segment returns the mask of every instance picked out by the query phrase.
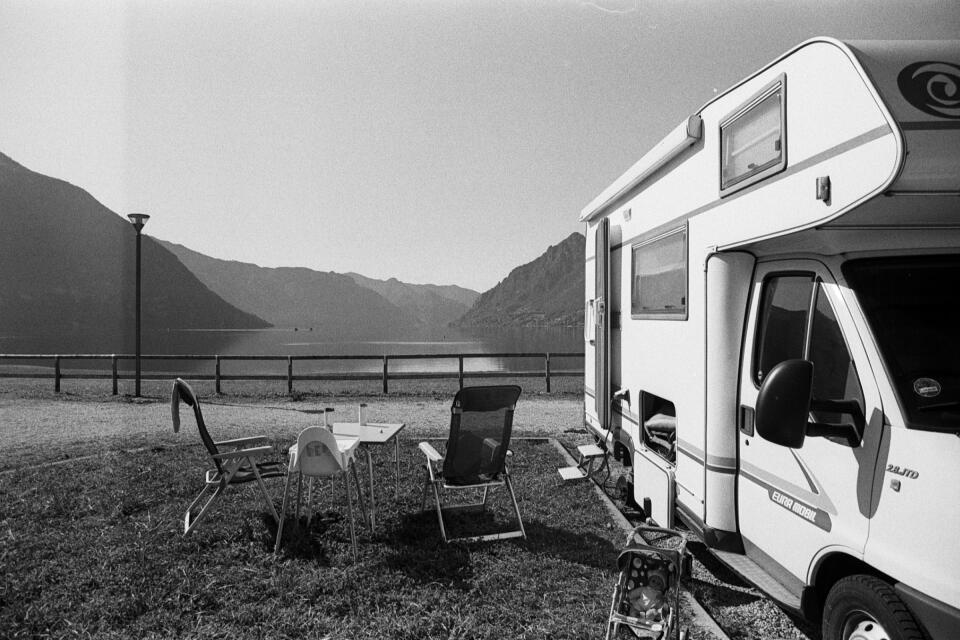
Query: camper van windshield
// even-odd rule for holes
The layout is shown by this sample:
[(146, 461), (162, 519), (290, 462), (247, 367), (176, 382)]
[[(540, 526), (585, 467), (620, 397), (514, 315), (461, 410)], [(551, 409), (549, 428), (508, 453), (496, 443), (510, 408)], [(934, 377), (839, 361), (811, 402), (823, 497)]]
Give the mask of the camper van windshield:
[(856, 293), (878, 342), (895, 387), (909, 427), (930, 430), (960, 431), (960, 295), (960, 255), (852, 260), (843, 265), (844, 274)]

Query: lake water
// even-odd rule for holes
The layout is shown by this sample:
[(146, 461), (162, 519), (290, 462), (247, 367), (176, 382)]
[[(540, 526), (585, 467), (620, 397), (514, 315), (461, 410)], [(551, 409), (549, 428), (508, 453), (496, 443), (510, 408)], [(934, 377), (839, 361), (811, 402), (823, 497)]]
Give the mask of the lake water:
[[(142, 337), (142, 353), (161, 355), (219, 355), (324, 356), (359, 355), (380, 357), (419, 354), (472, 354), (476, 355), (504, 353), (581, 353), (583, 349), (583, 329), (511, 328), (483, 329), (445, 329), (437, 333), (393, 339), (344, 341), (304, 329), (273, 328), (264, 330), (196, 330), (145, 332)], [(60, 335), (56, 336), (0, 336), (0, 353), (133, 353), (131, 348), (124, 349), (109, 340)], [(514, 371), (543, 369), (543, 358), (472, 357), (464, 360), (465, 371)], [(296, 361), (297, 374), (317, 372), (378, 372), (382, 370), (382, 360)], [(390, 360), (390, 372), (395, 373), (407, 371), (457, 371), (457, 360), (439, 359)], [(286, 361), (223, 361), (223, 373), (286, 373)], [(169, 361), (146, 360), (143, 368), (155, 371), (211, 371), (211, 362)], [(551, 358), (554, 370), (582, 368), (582, 358)], [(64, 368), (107, 368), (108, 361), (63, 361)], [(129, 360), (121, 365), (127, 369)]]

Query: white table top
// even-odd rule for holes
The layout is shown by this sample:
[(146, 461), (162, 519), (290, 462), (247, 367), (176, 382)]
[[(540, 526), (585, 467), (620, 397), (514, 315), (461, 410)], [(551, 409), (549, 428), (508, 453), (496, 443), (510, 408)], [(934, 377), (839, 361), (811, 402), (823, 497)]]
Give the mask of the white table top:
[[(354, 455), (361, 441), (358, 437), (346, 435), (334, 434), (336, 438), (339, 453), (347, 460), (351, 459)], [(289, 460), (288, 472), (299, 471), (298, 456), (298, 444), (294, 443), (288, 448)]]
[(383, 444), (396, 437), (399, 432), (405, 427), (405, 423), (367, 423), (365, 426), (355, 422), (336, 422), (332, 425), (334, 434), (339, 437), (343, 436), (359, 438), (360, 442), (364, 444)]

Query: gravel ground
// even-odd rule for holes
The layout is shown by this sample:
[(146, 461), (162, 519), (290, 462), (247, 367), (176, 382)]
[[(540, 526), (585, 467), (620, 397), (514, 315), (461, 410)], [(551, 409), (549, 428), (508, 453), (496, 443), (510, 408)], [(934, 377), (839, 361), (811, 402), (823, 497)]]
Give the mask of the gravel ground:
[[(82, 456), (103, 455), (106, 450), (200, 444), (191, 416), (185, 414), (180, 433), (173, 433), (169, 398), (158, 385), (143, 390), (154, 395), (142, 398), (106, 395), (101, 388), (93, 392), (78, 389), (57, 395), (37, 387), (36, 382), (0, 388), (0, 431), (5, 453), (0, 473), (27, 466), (68, 460)], [(313, 411), (329, 406), (334, 408), (334, 421), (355, 420), (359, 401), (368, 403), (368, 422), (404, 422), (407, 426), (402, 436), (407, 439), (446, 436), (451, 392), (421, 392), (417, 395), (342, 395), (320, 396), (301, 395), (219, 396), (200, 399), (205, 419), (216, 440), (258, 433), (274, 438), (279, 447), (293, 440), (302, 429), (321, 420)], [(689, 541), (695, 560), (689, 590), (733, 640), (776, 639), (813, 640), (816, 632), (785, 614), (760, 592), (746, 584), (715, 559), (698, 540)], [(515, 417), (514, 435), (556, 438), (569, 449), (590, 439), (582, 426), (582, 397), (573, 394), (547, 395), (529, 393), (522, 396)], [(616, 502), (629, 519), (638, 520), (638, 514), (621, 501)], [(613, 478), (606, 487), (609, 494), (615, 493)]]

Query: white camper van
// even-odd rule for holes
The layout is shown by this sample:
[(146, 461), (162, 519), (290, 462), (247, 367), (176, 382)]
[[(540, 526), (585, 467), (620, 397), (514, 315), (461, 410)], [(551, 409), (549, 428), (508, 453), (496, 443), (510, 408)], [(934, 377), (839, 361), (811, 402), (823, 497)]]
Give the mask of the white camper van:
[(585, 208), (580, 218), (586, 225), (585, 424), (604, 448), (628, 465), (634, 498), (659, 525), (673, 526), (677, 517), (724, 561), (785, 605), (822, 624), (825, 639), (960, 639), (960, 105), (960, 42), (851, 42), (817, 39), (805, 42), (706, 104), (684, 121)]

